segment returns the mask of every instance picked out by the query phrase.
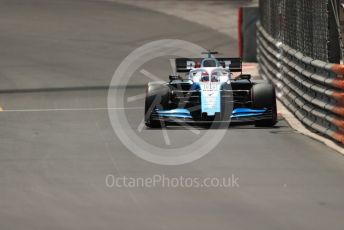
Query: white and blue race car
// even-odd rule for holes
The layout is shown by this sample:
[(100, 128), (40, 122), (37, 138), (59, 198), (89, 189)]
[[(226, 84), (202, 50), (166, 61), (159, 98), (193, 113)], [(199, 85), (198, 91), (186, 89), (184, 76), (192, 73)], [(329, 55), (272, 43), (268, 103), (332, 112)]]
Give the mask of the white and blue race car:
[[(157, 128), (168, 125), (191, 123), (198, 124), (220, 122), (241, 122), (250, 123), (254, 122), (255, 126), (274, 126), (277, 122), (277, 115), (275, 91), (272, 85), (266, 81), (260, 80), (252, 80), (250, 75), (246, 74), (242, 74), (242, 62), (240, 58), (213, 58), (212, 55), (216, 52), (209, 52), (207, 58), (175, 58), (177, 74), (170, 75), (170, 81), (165, 83), (157, 82), (150, 82), (147, 86), (145, 105), (145, 123), (147, 127), (153, 128)], [(179, 73), (186, 72), (185, 78), (181, 78)], [(236, 77), (232, 77), (233, 72), (241, 73)]]

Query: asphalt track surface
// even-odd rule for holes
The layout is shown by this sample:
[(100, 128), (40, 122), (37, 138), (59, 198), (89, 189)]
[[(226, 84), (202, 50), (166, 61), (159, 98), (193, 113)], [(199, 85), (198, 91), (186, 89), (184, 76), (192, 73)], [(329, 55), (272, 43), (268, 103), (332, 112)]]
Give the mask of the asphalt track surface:
[[(176, 166), (156, 165), (143, 160), (131, 153), (115, 134), (110, 124), (107, 110), (107, 88), (118, 65), (134, 49), (150, 41), (168, 38), (183, 39), (211, 49), (216, 49), (228, 56), (236, 52), (235, 41), (202, 26), (151, 11), (109, 2), (81, 0), (68, 1), (18, 0), (0, 0), (0, 105), (4, 110), (0, 115), (0, 229), (165, 229), (343, 229), (344, 223), (344, 158), (320, 143), (297, 133), (281, 119), (276, 128), (258, 129), (252, 126), (240, 126), (230, 127), (217, 147), (204, 157), (192, 163)], [(233, 174), (238, 177), (240, 187), (229, 188), (108, 188), (104, 181), (108, 174), (131, 177), (149, 177), (156, 174), (171, 177), (227, 177)], [(197, 135), (189, 130), (180, 128), (169, 128), (168, 135), (172, 146), (197, 139)], [(141, 122), (143, 99), (128, 103), (128, 117), (134, 129)], [(125, 90), (129, 96), (144, 93), (143, 84), (150, 79), (138, 73)], [(160, 131), (143, 129), (141, 134), (146, 141), (158, 146), (166, 146)], [(157, 65), (153, 62), (144, 68), (155, 75), (167, 80), (168, 65)], [(200, 128), (193, 128), (202, 132), (207, 131)]]

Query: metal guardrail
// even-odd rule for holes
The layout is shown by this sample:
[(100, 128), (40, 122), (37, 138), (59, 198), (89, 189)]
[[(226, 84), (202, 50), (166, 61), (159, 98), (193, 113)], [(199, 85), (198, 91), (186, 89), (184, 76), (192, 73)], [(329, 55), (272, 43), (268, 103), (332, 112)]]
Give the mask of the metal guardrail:
[(278, 96), (281, 102), (304, 124), (314, 130), (344, 145), (344, 65), (328, 63), (308, 57), (273, 38), (266, 32), (259, 22), (257, 25), (258, 30), (257, 41), (258, 47), (257, 56), (260, 74), (271, 81), (276, 87)]

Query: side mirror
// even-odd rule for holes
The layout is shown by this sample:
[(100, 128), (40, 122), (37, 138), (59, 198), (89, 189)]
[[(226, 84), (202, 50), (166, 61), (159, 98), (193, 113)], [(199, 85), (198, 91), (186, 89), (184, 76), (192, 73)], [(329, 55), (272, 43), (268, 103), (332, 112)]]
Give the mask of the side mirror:
[(239, 80), (240, 79), (250, 80), (251, 79), (251, 75), (249, 74), (242, 74), (239, 76)]
[(169, 80), (172, 81), (176, 80), (180, 80), (180, 75), (169, 75)]

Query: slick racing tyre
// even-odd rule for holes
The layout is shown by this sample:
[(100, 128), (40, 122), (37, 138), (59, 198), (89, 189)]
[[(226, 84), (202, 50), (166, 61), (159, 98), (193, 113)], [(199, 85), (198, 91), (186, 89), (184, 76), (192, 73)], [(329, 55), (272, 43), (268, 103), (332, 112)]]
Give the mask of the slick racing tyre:
[(261, 83), (253, 85), (251, 92), (252, 98), (253, 109), (260, 109), (265, 108), (272, 111), (272, 116), (270, 119), (266, 119), (255, 121), (255, 125), (259, 127), (269, 127), (274, 126), (277, 122), (277, 116), (276, 97), (274, 88), (271, 84), (265, 83)]
[(159, 128), (163, 125), (162, 124), (158, 119), (154, 120), (153, 117), (155, 109), (166, 109), (168, 105), (169, 97), (169, 91), (170, 91), (168, 86), (162, 83), (156, 83), (152, 82), (147, 85), (145, 103), (145, 116), (144, 114), (145, 125), (150, 128)]

